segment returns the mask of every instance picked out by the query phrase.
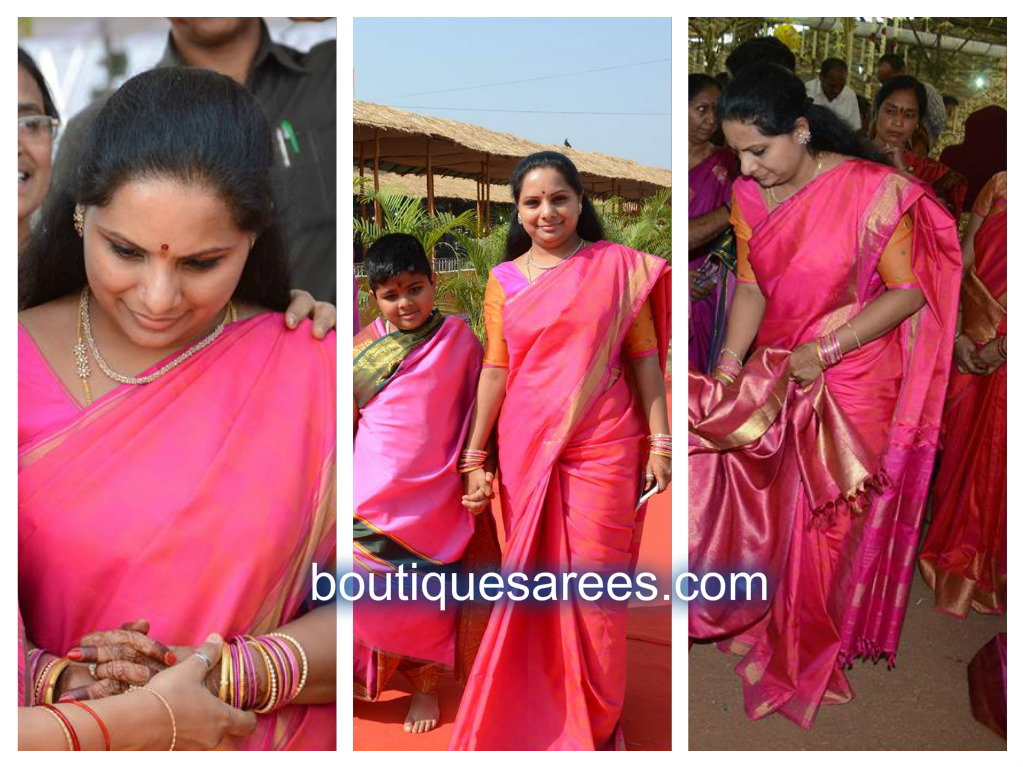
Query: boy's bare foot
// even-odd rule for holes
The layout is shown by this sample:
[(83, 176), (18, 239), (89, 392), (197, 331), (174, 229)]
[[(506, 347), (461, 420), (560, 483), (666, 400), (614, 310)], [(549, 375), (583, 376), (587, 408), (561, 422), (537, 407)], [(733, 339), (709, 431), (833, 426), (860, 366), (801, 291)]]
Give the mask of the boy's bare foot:
[(424, 733), (433, 729), (437, 726), (439, 718), (439, 702), (436, 694), (426, 694), (417, 691), (413, 693), (410, 708), (404, 726), (405, 732), (416, 733)]

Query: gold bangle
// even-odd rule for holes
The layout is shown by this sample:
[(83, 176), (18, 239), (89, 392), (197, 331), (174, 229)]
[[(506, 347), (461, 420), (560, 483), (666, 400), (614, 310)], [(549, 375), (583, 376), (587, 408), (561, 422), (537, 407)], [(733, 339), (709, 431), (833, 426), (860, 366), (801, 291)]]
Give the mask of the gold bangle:
[(285, 639), (292, 643), (298, 651), (302, 661), (302, 670), (299, 683), (295, 693), (295, 698), (301, 693), (306, 683), (308, 674), (308, 662), (306, 654), (301, 644), (295, 638), (288, 634), (280, 632), (273, 632), (268, 635)]
[(726, 347), (722, 347), (721, 354), (727, 353), (733, 356), (739, 363), (741, 366), (743, 363), (743, 359), (734, 351)]
[(48, 670), (60, 660), (56, 657), (52, 657), (43, 667), (40, 671), (34, 682), (33, 693), (33, 703), (37, 704), (42, 701), (43, 687), (44, 682), (46, 679)]
[(49, 676), (44, 693), (43, 702), (53, 705), (53, 697), (58, 680), (61, 674), (70, 664), (70, 660), (66, 659), (61, 659), (53, 666)]
[(72, 737), (66, 725), (59, 715), (51, 709), (40, 706), (38, 707), (41, 708), (49, 714), (56, 720), (65, 736), (69, 752), (74, 750)]
[(856, 346), (857, 350), (861, 348), (862, 345), (855, 329), (851, 324), (851, 322), (847, 322), (845, 325), (848, 327), (853, 334), (856, 342)]
[(669, 458), (673, 457), (671, 452), (667, 452), (656, 450), (650, 450), (650, 455), (657, 455)]
[(218, 698), (223, 702), (228, 703), (228, 697), (227, 697), (230, 672), (230, 654), (226, 640), (222, 646), (221, 661), (220, 684), (218, 692)]
[(176, 720), (174, 713), (170, 705), (163, 695), (148, 686), (146, 687), (133, 686), (132, 689), (147, 692), (153, 695), (160, 701), (167, 711), (170, 717), (172, 726), (172, 738), (170, 746), (168, 750), (172, 751), (175, 749), (177, 733)]
[(818, 337), (815, 346), (817, 354), (822, 370), (826, 370), (828, 366), (824, 358), (821, 341)]

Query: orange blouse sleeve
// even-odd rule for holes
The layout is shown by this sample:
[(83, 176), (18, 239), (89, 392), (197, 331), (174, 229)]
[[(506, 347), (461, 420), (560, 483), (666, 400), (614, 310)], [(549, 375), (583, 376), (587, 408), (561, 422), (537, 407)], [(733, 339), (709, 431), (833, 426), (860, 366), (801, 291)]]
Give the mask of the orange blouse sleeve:
[(623, 344), (623, 354), (628, 359), (637, 359), (657, 353), (657, 338), (650, 301), (648, 298), (642, 306), (637, 316), (627, 332)]
[(507, 368), (509, 364), (509, 354), (503, 330), (503, 309), (506, 297), (502, 286), (497, 278), (491, 273), (486, 287), (483, 307), (484, 323), (486, 334), (486, 340), (483, 363), (483, 367), (494, 367)]
[(749, 262), (749, 241), (752, 235), (751, 227), (746, 223), (738, 206), (734, 204), (734, 194), (730, 218), (730, 222), (733, 226), (736, 244), (737, 264), (736, 268), (737, 280), (742, 283), (756, 283), (755, 275)]
[(889, 289), (908, 289), (917, 287), (917, 280), (912, 270), (912, 252), (913, 222), (908, 213), (901, 217), (880, 258), (877, 267), (877, 271)]
[(997, 199), (1006, 199), (1006, 183), (1007, 175), (1004, 171), (993, 176), (982, 188), (975, 201), (972, 210), (974, 214), (985, 217), (990, 213), (992, 206)]

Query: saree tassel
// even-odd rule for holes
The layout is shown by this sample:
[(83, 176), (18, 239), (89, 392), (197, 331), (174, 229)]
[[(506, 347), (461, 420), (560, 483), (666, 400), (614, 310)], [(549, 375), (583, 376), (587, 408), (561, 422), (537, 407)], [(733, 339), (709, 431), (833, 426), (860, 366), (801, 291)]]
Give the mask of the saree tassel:
[(862, 516), (870, 509), (875, 499), (891, 486), (891, 482), (886, 471), (882, 467), (876, 474), (868, 476), (849, 492), (839, 496), (812, 510), (807, 529), (826, 529), (834, 524), (843, 513), (854, 516)]

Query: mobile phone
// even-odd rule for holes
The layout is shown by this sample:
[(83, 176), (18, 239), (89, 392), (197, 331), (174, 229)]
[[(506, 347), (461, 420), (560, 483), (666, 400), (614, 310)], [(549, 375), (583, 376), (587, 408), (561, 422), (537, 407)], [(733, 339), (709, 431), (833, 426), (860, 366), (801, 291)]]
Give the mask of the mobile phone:
[(658, 492), (658, 486), (655, 481), (655, 483), (652, 488), (644, 493), (642, 491), (636, 506), (637, 511), (649, 498)]

